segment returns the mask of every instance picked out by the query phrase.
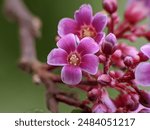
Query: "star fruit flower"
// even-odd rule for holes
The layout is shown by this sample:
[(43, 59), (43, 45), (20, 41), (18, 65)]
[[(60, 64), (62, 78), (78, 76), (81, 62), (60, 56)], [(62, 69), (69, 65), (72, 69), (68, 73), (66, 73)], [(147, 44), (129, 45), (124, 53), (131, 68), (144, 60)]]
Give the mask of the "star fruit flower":
[[(135, 72), (135, 80), (139, 85), (146, 86), (150, 86), (150, 63), (146, 62), (142, 62), (144, 63), (141, 63), (136, 67)], [(146, 59), (150, 59), (150, 43), (148, 44), (143, 45), (140, 49), (141, 53), (143, 53), (144, 56), (148, 58)]]
[(86, 72), (90, 74), (95, 75), (96, 74), (98, 70), (98, 66), (99, 62), (98, 61), (98, 57), (95, 55), (93, 54), (99, 51), (99, 46), (92, 38), (88, 37), (86, 37), (81, 40), (77, 39), (79, 38), (73, 34), (68, 34), (62, 38), (57, 42), (57, 46), (58, 48), (53, 49), (49, 54), (47, 58), (47, 62), (49, 65), (58, 66), (63, 66), (62, 70), (61, 71), (61, 78), (63, 82), (69, 85), (75, 85), (79, 84), (82, 79), (82, 71)]
[(101, 40), (104, 36), (104, 33), (102, 32), (106, 26), (107, 22), (107, 16), (100, 12), (95, 14), (95, 16), (93, 16), (93, 14), (92, 7), (88, 4), (84, 4), (76, 11), (74, 15), (74, 19), (68, 18), (64, 18), (61, 20), (60, 21), (58, 25), (58, 33), (61, 38), (67, 34), (72, 33), (76, 35), (81, 39), (85, 37), (90, 37), (94, 39), (97, 43), (101, 42)]

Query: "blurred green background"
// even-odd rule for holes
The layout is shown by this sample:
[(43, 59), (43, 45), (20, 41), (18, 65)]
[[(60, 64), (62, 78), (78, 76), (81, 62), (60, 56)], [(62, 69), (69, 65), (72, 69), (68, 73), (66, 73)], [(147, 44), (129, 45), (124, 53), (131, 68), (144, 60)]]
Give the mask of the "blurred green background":
[[(4, 1), (0, 0), (0, 7), (1, 11), (0, 14), (0, 112), (47, 112), (45, 101), (45, 91), (43, 86), (37, 86), (32, 83), (32, 77), (27, 74), (23, 72), (17, 67), (17, 63), (19, 58), (19, 46), (18, 27), (16, 23), (12, 23), (8, 22), (6, 18), (4, 17), (2, 9)], [(51, 49), (51, 48), (55, 47), (55, 37), (57, 33), (57, 25), (60, 19), (64, 17), (73, 17), (74, 11), (78, 9), (82, 3), (89, 3), (92, 5), (94, 12), (102, 10), (101, 4), (101, 0), (23, 0), (32, 13), (39, 17), (42, 21), (43, 26), (42, 31), (42, 37), (37, 40), (37, 52), (38, 56), (41, 61), (46, 62), (47, 55)], [(122, 14), (125, 4), (126, 0), (119, 0), (119, 13)], [(69, 112), (72, 108), (61, 103), (61, 112)]]

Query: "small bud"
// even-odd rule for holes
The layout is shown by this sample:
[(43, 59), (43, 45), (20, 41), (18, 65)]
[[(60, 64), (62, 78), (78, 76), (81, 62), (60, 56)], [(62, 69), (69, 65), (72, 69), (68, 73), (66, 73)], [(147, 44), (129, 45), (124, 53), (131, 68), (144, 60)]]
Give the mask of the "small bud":
[(99, 95), (100, 97), (100, 93), (98, 89), (95, 88), (93, 89), (92, 90), (88, 92), (88, 99), (92, 101), (96, 101), (96, 100), (98, 97)]
[(102, 44), (101, 48), (103, 53), (107, 55), (109, 55), (113, 54), (116, 48), (117, 40), (115, 35), (111, 33), (109, 34), (105, 37), (105, 39)]
[(139, 92), (140, 96), (140, 100), (139, 100), (142, 105), (146, 107), (150, 108), (150, 93), (147, 92), (143, 90), (142, 90)]
[(116, 70), (118, 71), (115, 71), (115, 78), (119, 78), (123, 76), (124, 74), (124, 72), (120, 70)]
[(122, 54), (122, 51), (118, 49), (118, 50), (115, 51), (112, 56), (117, 59), (120, 58), (121, 58)]
[(115, 71), (110, 71), (109, 74), (112, 78), (115, 78)]
[(114, 46), (109, 42), (106, 41), (102, 43), (102, 49), (103, 53), (107, 55), (111, 55), (114, 51), (112, 50), (114, 50)]
[(124, 59), (124, 64), (128, 67), (129, 67), (133, 65), (133, 58), (130, 56), (126, 56)]
[(111, 81), (111, 77), (110, 76), (106, 74), (103, 74), (98, 77), (98, 81), (101, 85), (105, 85), (104, 86), (109, 84)]
[[(127, 109), (130, 109), (128, 110), (133, 111), (137, 109), (139, 105), (138, 96), (134, 94), (129, 94), (131, 95), (127, 95), (126, 100), (126, 105)], [(125, 99), (124, 98), (124, 100), (125, 100)]]
[(139, 99), (138, 95), (134, 94), (123, 94), (125, 95), (120, 95), (116, 101), (116, 102), (119, 108), (120, 107), (121, 107), (127, 110), (128, 111), (134, 111), (138, 108), (139, 104)]
[(132, 57), (133, 59), (133, 63), (136, 64), (134, 63), (139, 63), (140, 61), (140, 56), (138, 55), (136, 55)]
[(110, 76), (117, 79), (118, 78), (122, 77), (124, 74), (121, 70), (117, 70), (119, 71), (110, 71), (109, 74)]
[(107, 12), (111, 14), (115, 12), (116, 12), (117, 8), (118, 8), (117, 1), (118, 0), (103, 0), (103, 7)]

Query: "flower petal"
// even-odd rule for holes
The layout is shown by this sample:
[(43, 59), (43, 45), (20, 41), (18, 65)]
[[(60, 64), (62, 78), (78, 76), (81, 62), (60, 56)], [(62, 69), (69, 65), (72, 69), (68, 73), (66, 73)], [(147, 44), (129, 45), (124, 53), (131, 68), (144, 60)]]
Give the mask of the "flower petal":
[(74, 34), (69, 34), (65, 36), (58, 41), (57, 44), (58, 47), (65, 50), (67, 53), (68, 51), (68, 54), (73, 51), (75, 51), (77, 45), (76, 44), (76, 38)]
[(89, 5), (85, 4), (81, 6), (80, 9), (75, 12), (75, 16), (74, 16), (79, 25), (87, 24), (88, 26), (91, 22), (92, 18), (92, 7), (88, 4)]
[(61, 73), (61, 78), (63, 82), (69, 85), (75, 85), (79, 84), (82, 78), (82, 73), (81, 68), (77, 66), (67, 65), (63, 67)]
[(80, 66), (82, 69), (84, 71), (91, 74), (95, 75), (96, 74), (98, 70), (98, 66), (99, 62), (98, 61), (98, 57), (95, 55), (91, 54), (87, 54), (83, 56), (81, 60)]
[(66, 51), (62, 49), (53, 49), (49, 54), (47, 58), (47, 64), (52, 65), (58, 66), (62, 66), (67, 64), (67, 57), (68, 55)]
[(115, 35), (113, 33), (109, 33), (105, 38), (105, 40), (113, 44), (113, 45), (117, 44), (117, 40)]
[(64, 18), (61, 20), (60, 21), (58, 25), (58, 32), (59, 36), (63, 37), (64, 36), (67, 34), (72, 33), (76, 33), (77, 27), (77, 22), (74, 20), (70, 18)]
[(105, 38), (105, 33), (104, 32), (100, 32), (100, 34), (99, 32), (95, 38), (95, 40), (100, 46)]
[(80, 42), (80, 43), (77, 48), (78, 53), (80, 53), (82, 55), (93, 53), (96, 53), (99, 49), (99, 45), (94, 41), (95, 40), (89, 37), (87, 37), (83, 38)]
[(93, 27), (95, 28), (97, 32), (101, 32), (106, 26), (107, 22), (107, 16), (101, 13), (97, 13), (94, 17), (93, 21), (92, 22)]
[(150, 44), (145, 44), (147, 45), (144, 45), (140, 48), (141, 52), (145, 54), (149, 59), (150, 57)]
[(148, 63), (144, 62), (146, 63), (141, 63), (136, 67), (135, 72), (135, 81), (140, 85), (146, 86), (150, 86), (150, 63)]

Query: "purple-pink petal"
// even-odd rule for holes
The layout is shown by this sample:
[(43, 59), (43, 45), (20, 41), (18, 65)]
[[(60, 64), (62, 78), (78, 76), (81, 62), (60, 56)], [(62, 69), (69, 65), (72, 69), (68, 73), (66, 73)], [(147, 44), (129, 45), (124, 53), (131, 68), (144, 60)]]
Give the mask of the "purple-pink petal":
[(139, 85), (146, 86), (150, 86), (150, 63), (144, 62), (145, 63), (141, 63), (136, 67), (135, 72), (135, 80)]
[(81, 6), (80, 9), (75, 12), (75, 17), (74, 15), (75, 19), (79, 25), (85, 25), (83, 24), (89, 25), (91, 23), (92, 17), (92, 7), (89, 5), (84, 4), (84, 5)]
[(95, 41), (100, 45), (101, 45), (105, 38), (105, 33), (104, 32), (100, 32), (100, 34), (99, 32), (95, 38)]
[(78, 26), (77, 27), (77, 22), (74, 20), (70, 18), (65, 18), (61, 19), (58, 25), (58, 32), (59, 36), (63, 37), (64, 36), (67, 34), (72, 33), (76, 33), (77, 28)]
[(104, 31), (102, 30), (106, 27), (107, 21), (107, 16), (101, 13), (97, 13), (94, 17), (92, 23), (93, 27), (95, 28), (97, 32), (99, 32)]
[(71, 65), (67, 65), (63, 67), (61, 73), (61, 78), (63, 82), (69, 85), (75, 85), (79, 84), (82, 78), (82, 72), (80, 67)]
[(76, 38), (74, 34), (69, 34), (63, 37), (57, 42), (57, 46), (60, 48), (65, 50), (68, 54), (71, 52), (75, 51), (77, 45), (76, 42)]
[(147, 45), (144, 45), (140, 48), (141, 52), (149, 58), (150, 58), (150, 44), (145, 44)]
[(84, 71), (93, 75), (95, 75), (96, 74), (98, 70), (98, 66), (99, 62), (98, 61), (98, 57), (95, 55), (91, 54), (87, 54), (83, 56), (81, 60), (80, 66), (82, 69)]
[(49, 54), (47, 58), (47, 64), (52, 65), (58, 66), (62, 66), (67, 64), (67, 57), (68, 55), (66, 51), (62, 49), (58, 48), (60, 49), (53, 49)]
[(87, 37), (83, 38), (80, 42), (80, 43), (77, 48), (78, 53), (80, 53), (82, 55), (93, 53), (93, 54), (97, 52), (98, 52), (99, 48), (99, 45), (94, 41), (95, 40), (89, 37)]
[(109, 33), (105, 38), (106, 41), (112, 43), (113, 45), (117, 44), (117, 40), (115, 35), (113, 33)]

